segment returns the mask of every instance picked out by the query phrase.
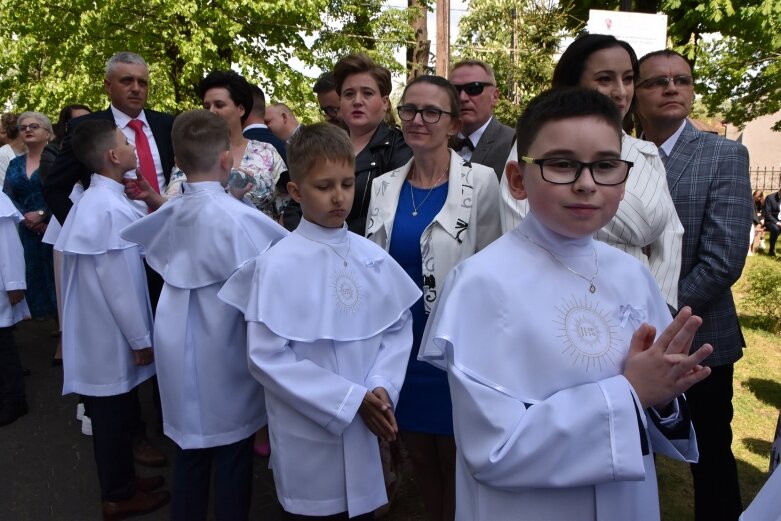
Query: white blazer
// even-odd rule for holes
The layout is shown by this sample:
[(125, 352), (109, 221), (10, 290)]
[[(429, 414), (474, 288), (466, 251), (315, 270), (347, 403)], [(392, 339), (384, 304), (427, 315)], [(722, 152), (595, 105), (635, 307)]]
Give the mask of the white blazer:
[[(441, 284), (454, 266), (485, 247), (501, 235), (499, 210), (500, 198), (498, 181), (494, 169), (466, 161), (450, 149), (450, 165), (447, 197), (443, 207), (422, 234), (420, 244), (423, 263), (423, 288), (425, 309), (428, 314), (435, 303), (440, 289), (437, 281)], [(372, 184), (372, 192), (367, 221), (366, 237), (385, 249), (389, 249), (399, 196), (404, 182), (413, 164), (414, 158), (403, 166), (376, 178)]]

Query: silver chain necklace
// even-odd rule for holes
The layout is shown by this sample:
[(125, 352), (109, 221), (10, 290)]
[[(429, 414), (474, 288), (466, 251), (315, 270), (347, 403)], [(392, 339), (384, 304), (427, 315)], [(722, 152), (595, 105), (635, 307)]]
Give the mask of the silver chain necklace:
[(306, 238), (315, 242), (326, 246), (332, 250), (343, 262), (343, 266), (347, 268), (349, 255), (350, 254), (351, 244), (349, 234), (347, 237), (347, 250), (345, 255), (343, 255), (332, 245), (328, 243), (321, 241), (315, 239), (306, 235), (302, 234)]
[(599, 272), (599, 266), (595, 248), (592, 243), (592, 250), (595, 267), (595, 272), (593, 276), (589, 278), (579, 273), (563, 262), (559, 257), (546, 247), (530, 238), (529, 236), (524, 234), (523, 237), (533, 244), (540, 248), (546, 252), (563, 267), (570, 272), (586, 281), (590, 284), (589, 289), (590, 293), (595, 293), (597, 289), (594, 282)]
[(444, 176), (449, 170), (449, 165), (435, 181), (433, 186), (429, 190), (423, 200), (417, 206), (414, 197), (414, 192), (415, 188), (412, 184), (412, 179), (416, 170), (413, 164), (413, 175), (410, 176), (410, 192), (411, 200), (413, 208), (412, 215), (414, 217), (418, 215), (418, 211), (423, 205), (432, 193), (434, 189), (438, 187), (439, 183)]

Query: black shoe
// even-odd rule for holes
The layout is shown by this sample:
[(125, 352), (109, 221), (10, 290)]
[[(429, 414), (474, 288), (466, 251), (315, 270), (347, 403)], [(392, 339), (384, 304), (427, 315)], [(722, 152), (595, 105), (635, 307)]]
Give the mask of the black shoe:
[(17, 400), (13, 401), (5, 401), (0, 409), (0, 427), (11, 424), (12, 423), (22, 416), (28, 413), (28, 406), (25, 400)]

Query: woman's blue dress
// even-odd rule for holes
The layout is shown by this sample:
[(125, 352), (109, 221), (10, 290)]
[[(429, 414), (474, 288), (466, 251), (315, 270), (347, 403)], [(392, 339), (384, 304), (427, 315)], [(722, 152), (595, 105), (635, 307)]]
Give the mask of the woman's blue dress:
[[(408, 364), (406, 376), (396, 409), (396, 417), (400, 430), (453, 436), (452, 407), (446, 373), (425, 362), (417, 361), (420, 344), (428, 317), (425, 311), (422, 297), (411, 308), (413, 323), (413, 347)], [(389, 252), (421, 289), (423, 284), (422, 259), (420, 245), (421, 236), (426, 227), (432, 222), (443, 206), (447, 197), (448, 183), (436, 187), (430, 194), (428, 189), (415, 188), (406, 180), (400, 194), (392, 231)], [(410, 190), (414, 190), (414, 196), (418, 214), (414, 217)]]
[[(27, 289), (25, 294), (26, 300), (33, 318), (57, 317), (57, 310), (53, 265), (52, 246), (42, 242), (42, 235), (29, 230), (20, 222), (19, 232), (24, 251)], [(9, 164), (3, 186), (4, 191), (22, 214), (32, 211), (43, 210), (50, 213), (42, 195), (42, 182), (37, 169), (28, 180), (26, 173), (26, 153), (12, 160)]]

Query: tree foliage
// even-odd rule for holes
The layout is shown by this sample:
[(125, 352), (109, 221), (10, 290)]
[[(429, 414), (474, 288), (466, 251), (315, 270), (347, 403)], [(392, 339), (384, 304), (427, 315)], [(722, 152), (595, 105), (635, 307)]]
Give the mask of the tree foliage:
[(102, 85), (105, 60), (117, 51), (128, 50), (142, 55), (151, 66), (150, 107), (175, 112), (200, 105), (196, 90), (198, 82), (209, 70), (233, 68), (261, 86), (270, 98), (291, 101), (293, 107), (303, 109), (315, 99), (311, 91), (312, 79), (300, 71), (305, 67), (329, 68), (335, 59), (351, 50), (368, 49), (386, 64), (399, 69), (387, 60), (393, 46), (403, 47), (409, 29), (404, 10), (380, 10), (378, 1), (336, 0), (80, 0), (0, 0), (0, 98), (14, 109), (35, 109), (54, 116), (65, 103), (84, 103), (96, 108), (105, 107), (106, 98)]
[[(721, 111), (730, 122), (739, 126), (762, 115), (777, 113), (781, 108), (781, 1), (772, 0), (634, 0), (633, 11), (668, 14), (668, 39), (672, 48), (684, 54), (693, 65), (698, 80), (697, 89), (711, 115)], [(573, 0), (570, 5), (570, 24), (579, 24), (587, 19), (589, 9), (618, 9), (619, 0)], [(776, 124), (776, 130), (781, 130), (781, 121)]]
[[(495, 111), (498, 118), (513, 127), (522, 109), (531, 98), (549, 86), (555, 64), (554, 59), (561, 37), (566, 35), (566, 12), (551, 0), (469, 0), (469, 13), (460, 20), (459, 35), (454, 48), (454, 62), (461, 59), (479, 59), (490, 63), (495, 71), (497, 83), (502, 95)], [(513, 48), (513, 32), (516, 42)]]

